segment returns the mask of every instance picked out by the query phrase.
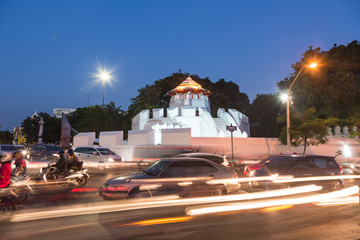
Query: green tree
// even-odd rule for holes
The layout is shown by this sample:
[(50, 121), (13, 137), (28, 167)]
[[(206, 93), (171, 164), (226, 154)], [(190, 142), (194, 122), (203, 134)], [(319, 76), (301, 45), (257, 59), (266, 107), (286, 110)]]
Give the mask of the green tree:
[(14, 137), (13, 133), (8, 130), (4, 131), (0, 131), (0, 143), (3, 144), (12, 144), (13, 138)]
[(40, 118), (43, 118), (44, 123), (43, 132), (43, 142), (48, 143), (57, 143), (60, 141), (61, 127), (61, 119), (59, 119), (54, 116), (50, 116), (48, 113), (40, 112), (37, 116), (29, 117), (24, 120), (21, 124), (21, 128), (22, 134), (24, 134), (26, 138), (26, 142), (30, 144), (36, 143), (38, 141), (39, 125)]
[[(311, 146), (315, 145), (316, 146), (321, 144), (325, 144), (328, 142), (327, 135), (327, 128), (325, 119), (320, 119), (315, 117), (315, 109), (311, 108), (301, 115), (295, 113), (291, 114), (290, 134), (291, 144), (295, 146), (302, 145), (304, 146), (303, 154), (305, 154), (307, 146)], [(287, 129), (286, 126), (281, 131), (279, 139), (281, 143), (286, 144)], [(278, 118), (279, 122), (285, 122), (286, 118), (283, 116)]]
[(114, 131), (123, 130), (126, 126), (126, 114), (122, 109), (121, 111), (121, 106), (116, 107), (114, 102), (111, 102), (103, 107), (98, 105), (88, 107), (78, 108), (72, 113), (67, 117), (72, 127), (76, 130), (80, 132), (95, 132), (98, 137), (101, 131)]
[(280, 132), (280, 126), (277, 121), (277, 117), (279, 117), (281, 113), (282, 108), (282, 104), (279, 100), (278, 95), (274, 94), (257, 94), (250, 107), (248, 114), (249, 119), (251, 120), (250, 131), (252, 137), (278, 137)]
[(318, 69), (311, 70), (306, 68), (301, 74), (292, 88), (293, 94), (294, 106), (295, 112), (302, 112), (311, 107), (316, 108), (316, 116), (320, 118), (326, 119), (334, 117), (341, 119), (345, 119), (355, 114), (360, 111), (360, 43), (357, 41), (353, 41), (346, 46), (342, 45), (335, 45), (328, 51), (323, 51), (319, 48), (314, 49), (311, 47), (303, 54), (301, 60), (292, 66), (294, 72), (288, 77), (278, 83), (279, 90), (284, 90), (288, 88), (293, 81), (295, 77), (302, 67), (307, 65), (311, 62), (315, 61), (319, 63)]

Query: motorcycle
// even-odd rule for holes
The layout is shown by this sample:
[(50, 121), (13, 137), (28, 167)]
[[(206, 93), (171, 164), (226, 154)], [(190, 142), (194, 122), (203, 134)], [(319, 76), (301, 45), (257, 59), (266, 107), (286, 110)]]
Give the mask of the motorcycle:
[(11, 184), (7, 187), (2, 189), (0, 189), (0, 201), (1, 205), (5, 204), (9, 204), (9, 203), (14, 205), (23, 203), (28, 197), (29, 193), (33, 192), (33, 190), (29, 184), (29, 181), (32, 179), (28, 176), (20, 176), (22, 177), (11, 176), (10, 183)]
[(47, 182), (54, 180), (68, 186), (84, 186), (88, 183), (87, 182), (90, 177), (85, 168), (81, 168), (80, 170), (72, 169), (68, 170), (65, 174), (60, 175), (57, 171), (57, 169), (53, 163), (54, 162), (49, 162), (47, 166), (41, 169), (40, 170), (39, 179), (43, 179), (46, 183)]

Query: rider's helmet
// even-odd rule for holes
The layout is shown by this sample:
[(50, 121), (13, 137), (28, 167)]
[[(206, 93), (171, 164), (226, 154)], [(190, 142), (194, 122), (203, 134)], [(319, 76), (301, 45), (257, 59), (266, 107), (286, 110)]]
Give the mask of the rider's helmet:
[(60, 155), (62, 155), (66, 153), (62, 150), (61, 150), (57, 153)]
[(4, 163), (10, 161), (12, 157), (12, 154), (9, 152), (5, 152), (0, 160), (1, 163)]
[(71, 156), (75, 153), (74, 152), (73, 149), (70, 149), (66, 152)]

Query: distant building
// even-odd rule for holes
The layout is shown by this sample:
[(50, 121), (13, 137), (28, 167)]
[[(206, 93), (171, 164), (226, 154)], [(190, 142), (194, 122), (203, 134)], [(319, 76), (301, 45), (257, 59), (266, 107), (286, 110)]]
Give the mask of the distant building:
[(54, 108), (53, 111), (53, 115), (58, 118), (61, 118), (62, 117), (62, 113), (67, 114), (71, 113), (72, 112), (76, 111), (76, 109), (64, 108)]
[(162, 131), (166, 129), (191, 129), (191, 137), (226, 137), (230, 136), (230, 132), (226, 130), (226, 126), (236, 126), (237, 130), (233, 132), (234, 137), (240, 137), (245, 138), (250, 136), (250, 129), (248, 117), (235, 109), (228, 109), (228, 111), (222, 108), (218, 109), (216, 118), (211, 117), (210, 105), (208, 97), (211, 93), (189, 77), (174, 89), (167, 94), (171, 96), (169, 108), (152, 109), (152, 117), (149, 110), (143, 110), (132, 120), (132, 130), (129, 134), (136, 131), (138, 133), (145, 132), (151, 130), (155, 130), (155, 144), (161, 144), (160, 136)]

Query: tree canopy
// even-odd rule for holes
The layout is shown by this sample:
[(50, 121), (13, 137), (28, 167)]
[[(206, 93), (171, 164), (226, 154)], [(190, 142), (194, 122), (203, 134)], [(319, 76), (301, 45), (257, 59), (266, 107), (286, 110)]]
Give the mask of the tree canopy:
[(116, 131), (123, 130), (126, 126), (126, 117), (125, 111), (121, 110), (121, 106), (116, 107), (114, 102), (111, 102), (103, 107), (98, 105), (80, 108), (77, 108), (75, 112), (72, 113), (67, 116), (69, 122), (72, 128), (79, 132), (96, 132), (97, 137), (101, 131)]
[(278, 137), (280, 132), (280, 127), (277, 121), (277, 117), (279, 117), (281, 113), (282, 109), (282, 104), (279, 100), (279, 97), (275, 94), (257, 94), (251, 105), (248, 115), (251, 125), (250, 132), (252, 137)]
[(11, 132), (8, 130), (4, 131), (0, 131), (0, 143), (3, 144), (12, 144), (13, 138), (14, 137), (12, 132)]
[(290, 85), (301, 68), (312, 62), (318, 62), (318, 68), (313, 70), (309, 68), (304, 70), (299, 76), (292, 88), (293, 93), (292, 95), (294, 103), (294, 110), (300, 112), (304, 112), (311, 107), (316, 109), (316, 116), (325, 119), (333, 117), (341, 119), (345, 119), (352, 116), (356, 113), (360, 111), (360, 43), (357, 41), (353, 41), (346, 46), (342, 45), (337, 46), (336, 44), (328, 51), (323, 51), (319, 48), (314, 49), (311, 47), (303, 54), (301, 60), (292, 66), (295, 71), (291, 76), (278, 83), (280, 91), (287, 89)]
[[(315, 109), (310, 108), (303, 114), (299, 114), (293, 113), (290, 115), (291, 119), (290, 136), (291, 144), (295, 146), (302, 145), (304, 146), (303, 154), (305, 154), (307, 146), (317, 145), (321, 144), (325, 144), (328, 142), (327, 135), (327, 128), (325, 119), (320, 119), (315, 117)], [(282, 144), (287, 144), (287, 127), (285, 126), (281, 132), (279, 138)], [(278, 122), (285, 122), (286, 118), (283, 116), (278, 118)]]
[(43, 142), (48, 143), (55, 143), (59, 142), (60, 138), (61, 126), (61, 119), (59, 119), (54, 116), (50, 116), (48, 113), (40, 112), (37, 116), (29, 117), (24, 120), (21, 124), (21, 128), (22, 134), (26, 135), (26, 141), (28, 144), (32, 144), (38, 142), (39, 124), (40, 118), (43, 118), (44, 123), (43, 130)]

